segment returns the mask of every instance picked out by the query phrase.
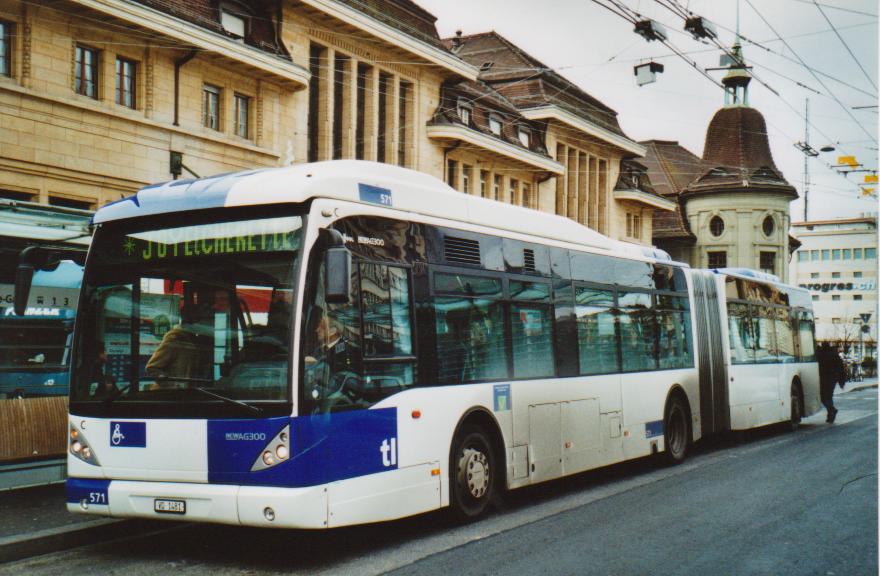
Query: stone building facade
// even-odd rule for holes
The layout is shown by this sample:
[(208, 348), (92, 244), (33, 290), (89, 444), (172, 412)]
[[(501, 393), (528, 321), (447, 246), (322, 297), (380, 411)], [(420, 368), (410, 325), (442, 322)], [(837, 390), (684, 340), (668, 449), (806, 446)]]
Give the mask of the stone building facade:
[(155, 182), (252, 168), (351, 157), (403, 165), (447, 180), (455, 189), (569, 217), (614, 238), (650, 246), (654, 213), (675, 210), (675, 203), (653, 191), (639, 159), (646, 149), (623, 134), (614, 111), (494, 32), (443, 40), (436, 34), (435, 17), (410, 0), (301, 0), (260, 0), (245, 3), (234, 0), (65, 0), (50, 4), (0, 0), (0, 198), (92, 210)]
[(670, 213), (657, 213), (654, 217), (654, 243), (677, 259), (702, 268), (742, 267), (770, 272), (787, 282), (789, 254), (797, 245), (797, 241), (789, 236), (791, 201), (797, 198), (797, 192), (785, 179), (774, 163), (768, 140), (766, 123), (760, 112), (748, 106), (748, 85), (750, 80), (739, 47), (734, 46), (739, 61), (723, 80), (726, 90), (726, 105), (716, 112), (707, 129), (703, 157), (698, 157), (675, 142), (651, 140), (643, 143), (647, 150), (646, 164), (651, 181), (663, 196), (677, 202), (677, 211)]
[[(479, 79), (494, 90), (517, 110), (513, 115), (505, 107), (497, 106), (494, 111), (498, 121), (515, 126), (518, 133), (527, 130), (530, 138), (538, 139), (549, 157), (555, 161), (562, 171), (547, 170), (535, 173), (532, 188), (536, 193), (531, 205), (540, 210), (568, 217), (611, 237), (638, 244), (651, 245), (651, 231), (654, 212), (674, 210), (675, 204), (646, 187), (638, 189), (625, 186), (620, 182), (622, 161), (646, 155), (644, 147), (628, 138), (620, 128), (616, 112), (495, 32), (458, 37), (446, 40), (451, 51), (480, 70)], [(647, 183), (647, 177), (638, 181)]]

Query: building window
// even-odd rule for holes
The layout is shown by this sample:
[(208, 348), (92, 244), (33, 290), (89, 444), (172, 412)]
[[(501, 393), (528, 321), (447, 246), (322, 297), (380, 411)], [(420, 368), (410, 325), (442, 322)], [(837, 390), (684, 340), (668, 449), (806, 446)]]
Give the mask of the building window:
[(832, 295), (832, 301), (840, 301), (840, 295)]
[(531, 194), (530, 187), (529, 183), (524, 182), (522, 185), (522, 207), (531, 207)]
[(240, 137), (245, 139), (249, 138), (249, 121), (250, 97), (238, 94), (235, 94), (234, 98), (235, 112), (235, 134)]
[(641, 227), (642, 229), (641, 215), (633, 213), (626, 213), (626, 235), (631, 238), (637, 239), (641, 239)]
[(494, 114), (489, 116), (489, 128), (492, 133), (500, 137), (502, 133), (502, 121), (500, 117)]
[(82, 210), (87, 210), (89, 211), (94, 209), (94, 203), (89, 201), (78, 200), (60, 197), (50, 196), (49, 199), (49, 205), (58, 207)]
[(531, 134), (529, 128), (520, 126), (518, 130), (518, 138), (521, 144), (526, 148), (530, 148)]
[(238, 39), (243, 39), (247, 34), (247, 25), (248, 21), (246, 17), (239, 13), (234, 13), (225, 8), (221, 8), (221, 25), (224, 31)]
[(493, 193), (492, 198), (497, 201), (501, 199), (503, 181), (502, 183), (502, 176), (496, 173), (493, 178)]
[(845, 260), (850, 260), (851, 258), (851, 250), (849, 249), (843, 249), (842, 252), (842, 258)]
[(7, 76), (11, 76), (12, 72), (11, 59), (11, 39), (13, 36), (12, 24), (0, 20), (0, 75)]
[(518, 204), (519, 188), (519, 184), (518, 180), (511, 178), (509, 182), (509, 202), (512, 204)]
[(485, 170), (480, 170), (480, 196), (484, 198), (488, 198), (488, 186), (489, 172)]
[(860, 248), (854, 248), (853, 251), (853, 259), (859, 260), (862, 259), (862, 249)]
[(841, 323), (841, 319), (839, 317), (837, 318), (832, 318), (832, 324), (839, 324)]
[(136, 73), (137, 65), (135, 61), (117, 57), (116, 62), (116, 103), (133, 109), (136, 108)]
[(715, 237), (719, 237), (723, 234), (725, 227), (723, 219), (718, 216), (714, 216), (710, 221), (709, 227), (711, 234)]
[(309, 68), (312, 79), (309, 83), (309, 101), (307, 135), (308, 142), (307, 153), (307, 161), (312, 162), (318, 161), (319, 157), (320, 113), (322, 66), (322, 61), (325, 55), (325, 50), (322, 46), (310, 45)]
[(0, 190), (0, 199), (29, 202), (37, 200), (37, 195), (32, 193), (21, 192), (8, 190)]
[(853, 273), (853, 277), (856, 278), (860, 278), (864, 277), (861, 275), (864, 274), (860, 271), (854, 271)]
[(471, 119), (472, 109), (471, 105), (460, 99), (457, 105), (458, 117), (465, 126), (471, 126)]
[(348, 89), (346, 69), (349, 59), (345, 56), (338, 54), (334, 58), (333, 81), (333, 116), (332, 139), (332, 159), (341, 159), (343, 155), (344, 111)]
[(768, 215), (763, 221), (762, 225), (762, 229), (766, 237), (772, 236), (775, 229), (775, 223), (772, 217)]
[(203, 114), (202, 122), (203, 126), (214, 130), (220, 130), (220, 104), (221, 88), (208, 84), (203, 84), (203, 103), (202, 101)]
[(807, 251), (798, 251), (798, 262), (805, 262), (809, 260), (809, 252)]
[(819, 274), (818, 272), (814, 272), (810, 274), (810, 278), (813, 279), (818, 279), (820, 275)]
[(841, 277), (841, 273), (839, 272), (832, 272), (832, 278), (836, 279)]
[(760, 270), (773, 274), (775, 273), (775, 262), (776, 252), (766, 252), (762, 251), (759, 256), (760, 264)]
[(399, 85), (398, 110), (398, 166), (406, 166), (406, 153), (408, 144), (407, 139), (409, 101), (411, 97), (411, 83), (401, 81)]
[(830, 259), (830, 250), (828, 249), (825, 249), (821, 250), (821, 260), (824, 261), (829, 261)]
[(457, 161), (451, 159), (447, 161), (447, 184), (451, 187), (455, 189), (457, 186)]
[(859, 294), (854, 294), (853, 296), (853, 300), (855, 301), (859, 301), (863, 300), (863, 295)]
[(708, 257), (708, 268), (727, 268), (727, 256), (726, 251), (710, 251), (707, 253)]
[(470, 165), (462, 164), (462, 191), (466, 194), (471, 194), (471, 186), (472, 168)]
[(877, 249), (875, 248), (865, 248), (864, 251), (864, 255), (865, 259), (876, 259), (877, 255)]
[(98, 71), (99, 55), (97, 50), (77, 45), (75, 49), (75, 92), (82, 95), (97, 99), (98, 97)]
[(819, 296), (817, 295), (811, 295), (811, 300), (814, 301), (819, 301)]
[(388, 74), (380, 72), (379, 79), (379, 87), (377, 96), (378, 102), (378, 113), (377, 156), (377, 161), (383, 163), (387, 161), (388, 123), (391, 116), (389, 113), (389, 99), (391, 95), (392, 77)]
[(818, 250), (811, 250), (811, 261), (819, 261), (820, 259), (820, 254)]
[(371, 68), (359, 62), (357, 71), (356, 102), (356, 109), (355, 144), (355, 158), (361, 160), (365, 158), (366, 118), (366, 101), (368, 77), (371, 73)]
[(841, 260), (841, 250), (839, 249), (833, 249), (832, 252), (832, 260), (837, 261)]

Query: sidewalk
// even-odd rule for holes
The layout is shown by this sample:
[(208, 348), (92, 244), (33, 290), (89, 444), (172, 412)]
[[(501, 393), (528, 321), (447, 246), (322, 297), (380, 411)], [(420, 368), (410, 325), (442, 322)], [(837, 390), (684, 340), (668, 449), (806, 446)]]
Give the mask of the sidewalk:
[[(143, 531), (159, 526), (159, 521), (135, 520), (121, 520), (69, 513), (66, 508), (65, 488), (63, 483), (0, 492), (0, 564), (24, 558), (71, 548)], [(125, 529), (119, 530), (123, 524)]]

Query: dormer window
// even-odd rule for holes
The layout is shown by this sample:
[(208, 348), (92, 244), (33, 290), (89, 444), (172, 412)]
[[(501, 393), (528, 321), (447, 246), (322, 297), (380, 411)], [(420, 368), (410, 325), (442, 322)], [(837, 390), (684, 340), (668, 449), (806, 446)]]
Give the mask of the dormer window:
[(457, 110), (459, 118), (464, 125), (469, 126), (471, 125), (471, 121), (472, 107), (469, 103), (463, 100), (459, 100), (457, 106)]
[(221, 27), (229, 34), (239, 40), (243, 40), (247, 35), (249, 25), (250, 17), (246, 9), (238, 4), (229, 4), (225, 3), (221, 5), (220, 14)]
[(520, 126), (518, 129), (518, 138), (521, 144), (526, 148), (530, 148), (531, 140), (531, 132), (528, 127)]
[(502, 128), (503, 124), (500, 116), (493, 114), (489, 116), (489, 128), (492, 133), (500, 137), (502, 133)]

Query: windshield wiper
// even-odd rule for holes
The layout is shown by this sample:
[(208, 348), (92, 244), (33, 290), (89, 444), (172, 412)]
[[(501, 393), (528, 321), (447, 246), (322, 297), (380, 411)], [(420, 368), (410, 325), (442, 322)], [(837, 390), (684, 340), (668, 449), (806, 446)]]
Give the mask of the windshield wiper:
[(234, 404), (245, 408), (258, 414), (262, 414), (263, 410), (260, 408), (239, 400), (238, 400), (221, 395), (202, 387), (193, 387), (189, 389), (196, 390), (210, 396), (228, 403)]

